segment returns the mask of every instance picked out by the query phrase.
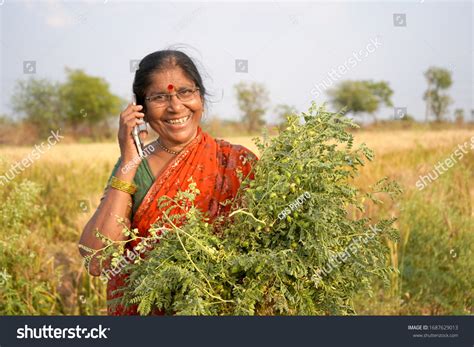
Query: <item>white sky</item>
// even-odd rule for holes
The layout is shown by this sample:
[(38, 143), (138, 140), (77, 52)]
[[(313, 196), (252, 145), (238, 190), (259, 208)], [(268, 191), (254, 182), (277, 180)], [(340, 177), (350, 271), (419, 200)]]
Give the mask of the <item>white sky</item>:
[[(426, 0), (398, 2), (381, 1), (363, 2), (320, 1), (304, 2), (187, 2), (98, 0), (94, 1), (18, 1), (0, 0), (0, 91), (0, 113), (11, 114), (10, 99), (16, 80), (34, 77), (63, 81), (65, 66), (84, 69), (88, 74), (102, 77), (109, 82), (112, 92), (126, 98), (130, 96), (133, 77), (129, 65), (130, 59), (140, 59), (149, 53), (176, 44), (184, 44), (189, 47), (187, 51), (204, 66), (206, 86), (215, 96), (210, 113), (226, 119), (240, 119), (233, 87), (238, 81), (257, 81), (265, 84), (270, 93), (271, 109), (278, 103), (292, 104), (300, 111), (305, 111), (313, 98), (318, 104), (328, 99), (325, 92), (316, 97), (311, 93), (316, 84), (328, 79), (328, 72), (344, 64), (356, 51), (365, 50), (368, 43), (377, 38), (379, 46), (338, 77), (332, 77), (335, 83), (347, 79), (371, 79), (388, 81), (394, 92), (393, 100), (396, 107), (407, 107), (409, 113), (420, 119), (424, 118), (425, 107), (422, 96), (426, 86), (423, 73), (430, 66), (446, 67), (452, 71), (454, 83), (449, 93), (456, 102), (450, 107), (450, 114), (457, 108), (463, 108), (468, 117), (473, 106), (473, 2), (434, 2)], [(248, 59), (248, 73), (235, 72), (235, 59)], [(393, 13), (406, 13), (406, 27), (394, 27)], [(23, 74), (23, 61), (36, 61), (36, 74)], [(393, 118), (393, 109), (381, 109), (379, 118)], [(267, 112), (267, 120), (273, 120), (273, 112)]]

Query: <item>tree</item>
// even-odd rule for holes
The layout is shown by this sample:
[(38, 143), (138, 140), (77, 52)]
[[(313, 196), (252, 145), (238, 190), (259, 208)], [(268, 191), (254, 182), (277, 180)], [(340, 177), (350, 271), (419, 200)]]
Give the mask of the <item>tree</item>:
[(331, 102), (336, 108), (341, 109), (346, 106), (346, 112), (352, 112), (356, 116), (361, 113), (369, 113), (373, 118), (375, 123), (377, 120), (375, 113), (383, 103), (387, 106), (393, 106), (391, 99), (393, 92), (388, 83), (384, 81), (376, 82), (369, 80), (356, 81), (348, 80), (342, 82), (336, 87), (328, 91), (331, 98)]
[(59, 95), (59, 84), (50, 81), (46, 79), (32, 79), (17, 81), (11, 101), (13, 110), (37, 129), (40, 135), (44, 135), (50, 132), (51, 130), (60, 128), (63, 123), (64, 115), (62, 111), (61, 102)]
[(428, 87), (424, 94), (423, 98), (426, 102), (426, 121), (428, 121), (431, 113), (435, 114), (436, 121), (440, 122), (446, 113), (449, 105), (452, 103), (452, 99), (447, 94), (443, 94), (442, 91), (447, 90), (452, 84), (451, 72), (447, 69), (435, 67), (430, 67), (424, 74), (428, 84)]
[(81, 70), (75, 70), (66, 68), (67, 80), (60, 88), (60, 94), (65, 106), (65, 117), (74, 130), (77, 130), (78, 125), (82, 123), (87, 123), (90, 128), (107, 119), (112, 115), (119, 115), (121, 107), (124, 101), (120, 98), (110, 92), (108, 83), (102, 78), (90, 76), (85, 73)]
[(392, 107), (393, 105), (391, 98), (393, 94), (393, 91), (389, 86), (388, 82), (382, 81), (379, 82), (365, 81), (368, 87), (372, 92), (378, 100), (379, 104), (384, 104), (389, 107)]
[(288, 123), (287, 118), (288, 116), (296, 114), (297, 112), (296, 108), (293, 106), (288, 105), (284, 104), (280, 104), (275, 107), (275, 112), (277, 115), (277, 120), (280, 130), (286, 129), (287, 121)]
[(239, 107), (243, 114), (243, 121), (247, 129), (250, 133), (258, 131), (265, 123), (263, 118), (266, 106), (269, 101), (268, 92), (263, 84), (255, 83), (248, 85), (244, 82), (241, 82), (234, 86), (236, 93)]
[(40, 135), (45, 135), (53, 129), (58, 129), (65, 125), (71, 125), (76, 132), (80, 124), (87, 124), (90, 129), (113, 115), (118, 115), (124, 101), (110, 92), (108, 83), (101, 78), (89, 76), (81, 70), (74, 70), (66, 68), (67, 76), (66, 82), (62, 84), (43, 79), (32, 79), (18, 81), (12, 97), (13, 110), (37, 129)]

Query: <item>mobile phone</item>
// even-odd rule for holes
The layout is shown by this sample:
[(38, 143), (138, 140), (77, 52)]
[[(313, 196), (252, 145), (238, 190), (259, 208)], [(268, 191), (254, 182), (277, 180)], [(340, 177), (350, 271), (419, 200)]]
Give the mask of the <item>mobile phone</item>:
[[(138, 134), (142, 131), (147, 131), (147, 127), (145, 122), (144, 124), (135, 126), (133, 129), (132, 134), (138, 153), (141, 158), (143, 158), (144, 154), (143, 150), (144, 146)], [(136, 98), (135, 94), (132, 94), (132, 96), (133, 104), (136, 105)]]

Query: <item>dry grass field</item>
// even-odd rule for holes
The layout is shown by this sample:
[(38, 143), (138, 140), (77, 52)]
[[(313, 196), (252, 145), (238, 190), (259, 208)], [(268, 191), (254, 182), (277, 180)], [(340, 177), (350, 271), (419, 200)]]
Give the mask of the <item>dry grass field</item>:
[[(399, 272), (394, 275), (388, 288), (376, 283), (374, 293), (363, 293), (355, 300), (360, 314), (468, 314), (472, 312), (472, 295), (473, 261), (472, 246), (474, 226), (474, 150), (467, 146), (467, 153), (448, 170), (420, 191), (414, 186), (420, 175), (427, 175), (437, 163), (449, 157), (459, 145), (469, 141), (474, 133), (467, 130), (428, 131), (422, 130), (397, 130), (393, 131), (359, 131), (355, 133), (355, 143), (364, 142), (376, 152), (375, 160), (364, 167), (355, 184), (362, 187), (372, 184), (384, 176), (397, 180), (405, 190), (399, 202), (385, 206), (383, 211), (399, 217), (397, 224), (401, 237), (400, 244), (391, 246), (390, 264)], [(96, 208), (107, 178), (119, 155), (118, 145), (114, 143), (59, 143), (47, 151), (30, 166), (0, 189), (3, 205), (0, 217), (0, 314), (105, 314), (104, 285), (99, 280), (89, 277), (85, 272), (77, 250), (77, 242), (83, 226)], [(12, 164), (28, 156), (34, 147), (30, 146), (13, 147), (3, 146), (0, 150), (0, 172), (5, 173)], [(245, 146), (258, 153), (250, 137), (229, 137), (228, 141)], [(374, 208), (367, 211), (373, 216), (382, 211)]]

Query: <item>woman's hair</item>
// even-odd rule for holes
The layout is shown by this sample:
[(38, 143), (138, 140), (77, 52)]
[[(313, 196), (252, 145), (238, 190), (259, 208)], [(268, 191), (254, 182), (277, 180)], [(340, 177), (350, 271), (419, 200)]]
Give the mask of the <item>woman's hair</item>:
[(202, 100), (205, 104), (206, 98), (206, 90), (203, 83), (202, 78), (193, 60), (186, 54), (180, 51), (168, 49), (170, 50), (162, 50), (151, 53), (146, 56), (140, 61), (138, 69), (136, 70), (133, 85), (133, 93), (135, 93), (137, 105), (142, 105), (146, 111), (145, 98), (146, 89), (152, 84), (152, 75), (170, 68), (179, 67), (189, 79), (193, 81), (199, 89)]

